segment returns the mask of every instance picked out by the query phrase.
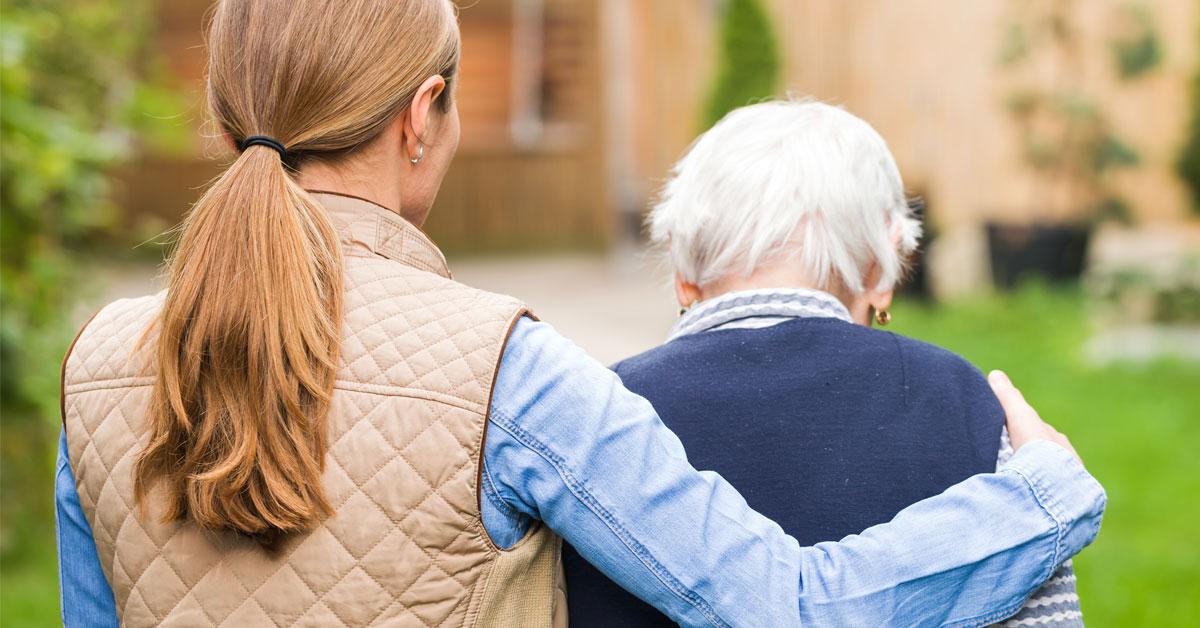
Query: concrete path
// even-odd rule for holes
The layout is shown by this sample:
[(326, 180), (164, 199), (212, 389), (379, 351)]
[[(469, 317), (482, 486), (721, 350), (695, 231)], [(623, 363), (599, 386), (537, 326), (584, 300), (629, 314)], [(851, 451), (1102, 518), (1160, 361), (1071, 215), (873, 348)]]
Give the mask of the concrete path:
[(547, 322), (603, 363), (608, 364), (660, 344), (665, 338), (678, 312), (668, 274), (643, 253), (628, 252), (604, 257), (564, 256), (517, 259), (470, 259), (451, 263), (455, 278), (469, 285), (515, 296), (524, 300), (541, 320)]
[[(606, 365), (659, 344), (665, 337), (678, 312), (668, 274), (644, 252), (635, 249), (603, 256), (568, 255), (517, 257), (474, 257), (450, 260), (450, 266), (457, 280), (475, 287), (512, 295), (524, 300), (542, 320), (549, 323)], [(88, 288), (91, 294), (76, 311), (79, 325), (103, 304), (118, 298), (148, 294), (160, 288), (152, 265), (105, 266), (97, 270)]]

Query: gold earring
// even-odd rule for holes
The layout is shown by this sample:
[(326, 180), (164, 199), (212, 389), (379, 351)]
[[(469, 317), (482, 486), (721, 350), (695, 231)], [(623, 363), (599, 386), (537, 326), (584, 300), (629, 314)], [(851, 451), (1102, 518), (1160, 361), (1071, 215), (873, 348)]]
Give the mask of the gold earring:
[(876, 310), (874, 315), (875, 320), (880, 326), (884, 326), (888, 325), (891, 321), (892, 317), (889, 311), (885, 309), (886, 310)]

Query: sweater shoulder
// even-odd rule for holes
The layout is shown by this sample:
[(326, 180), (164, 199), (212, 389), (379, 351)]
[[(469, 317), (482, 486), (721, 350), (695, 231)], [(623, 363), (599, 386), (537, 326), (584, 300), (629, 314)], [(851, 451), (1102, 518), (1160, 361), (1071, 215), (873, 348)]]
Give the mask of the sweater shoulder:
[[(748, 338), (757, 338), (760, 342), (777, 343), (781, 350), (808, 352), (807, 360), (820, 362), (824, 369), (841, 368), (856, 371), (866, 366), (901, 371), (909, 400), (957, 406), (988, 423), (995, 423), (1003, 414), (982, 372), (967, 359), (943, 347), (888, 331), (874, 329), (831, 319), (819, 319), (783, 323), (771, 328), (708, 332), (674, 340), (616, 363), (612, 367), (628, 386), (658, 388), (664, 379), (678, 377), (681, 369), (701, 368), (708, 364), (722, 362)], [(777, 334), (775, 338), (763, 338), (764, 333)]]
[(980, 369), (964, 357), (948, 349), (926, 342), (891, 332), (877, 331), (890, 337), (895, 344), (906, 371), (906, 375), (910, 385), (920, 385), (950, 382), (956, 383), (960, 392), (967, 395), (979, 395), (981, 390), (989, 401), (993, 399), (986, 378)]
[(691, 337), (686, 337), (670, 341), (619, 361), (611, 365), (610, 369), (617, 373), (622, 379), (628, 381), (646, 377), (654, 377), (660, 374), (660, 370), (673, 364), (678, 364), (680, 360), (692, 356), (697, 356), (711, 351), (711, 345), (703, 340), (699, 341)]
[(896, 345), (904, 371), (906, 397), (913, 407), (929, 409), (941, 408), (951, 412), (950, 421), (971, 429), (980, 439), (976, 439), (980, 457), (988, 458), (995, 455), (995, 446), (999, 441), (1001, 428), (1005, 419), (1003, 410), (980, 369), (959, 354), (937, 345), (889, 332), (876, 332), (891, 336)]
[[(930, 343), (887, 331), (831, 320), (803, 321), (805, 331), (819, 330), (815, 335), (822, 341), (810, 345), (815, 352), (835, 347), (840, 353), (861, 354), (865, 357), (892, 354), (923, 376), (940, 379), (949, 376), (977, 379), (986, 383), (981, 371), (965, 358), (949, 350)], [(767, 331), (760, 329), (748, 329), (711, 332), (684, 337), (658, 346), (615, 363), (611, 368), (622, 375), (637, 375), (671, 365), (679, 360), (719, 351), (736, 335), (756, 336)], [(791, 333), (788, 324), (784, 323), (770, 330), (784, 334)]]

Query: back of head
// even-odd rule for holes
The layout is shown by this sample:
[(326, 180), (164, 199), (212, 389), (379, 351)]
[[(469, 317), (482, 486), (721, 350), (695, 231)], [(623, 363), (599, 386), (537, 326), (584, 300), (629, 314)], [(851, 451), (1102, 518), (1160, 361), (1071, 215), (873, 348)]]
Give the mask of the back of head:
[(648, 220), (652, 239), (668, 248), (672, 264), (686, 282), (703, 286), (737, 273), (748, 275), (761, 264), (785, 258), (794, 263), (821, 289), (858, 294), (874, 286), (864, 286), (867, 267), (878, 264), (880, 287), (891, 287), (902, 275), (904, 257), (914, 249), (921, 230), (907, 204), (899, 171), (883, 139), (864, 121), (837, 107), (810, 101), (771, 101), (734, 110), (698, 139), (676, 166)]
[(224, 134), (240, 147), (251, 136), (267, 136), (282, 146), (280, 153), (268, 143), (247, 146), (189, 212), (171, 261), (168, 294), (157, 325), (156, 376), (148, 423), (150, 439), (135, 468), (136, 499), (143, 504), (151, 489), (161, 488), (167, 520), (190, 520), (203, 528), (232, 530), (268, 542), (284, 533), (308, 529), (331, 511), (320, 482), (327, 445), (324, 425), (338, 365), (342, 310), (342, 261), (338, 238), (324, 211), (293, 179), (296, 170), (309, 160), (336, 160), (374, 139), (394, 117), (408, 107), (422, 81), (438, 73), (451, 81), (460, 57), (455, 11), (449, 0), (222, 0), (215, 9), (209, 36), (208, 99), (212, 115)]

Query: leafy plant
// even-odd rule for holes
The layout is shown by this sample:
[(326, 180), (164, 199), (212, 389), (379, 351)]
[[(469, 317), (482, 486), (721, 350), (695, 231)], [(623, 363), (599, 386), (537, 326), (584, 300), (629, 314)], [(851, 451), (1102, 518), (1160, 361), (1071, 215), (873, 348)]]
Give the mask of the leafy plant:
[(779, 57), (777, 40), (771, 26), (769, 15), (760, 0), (727, 0), (722, 13), (720, 40), (720, 53), (716, 78), (709, 95), (705, 111), (704, 128), (709, 128), (730, 111), (760, 99), (772, 97), (777, 93), (781, 63)]
[(1146, 6), (1138, 4), (1130, 4), (1125, 7), (1126, 34), (1113, 40), (1112, 48), (1119, 75), (1122, 79), (1134, 78), (1154, 68), (1162, 62), (1162, 45), (1153, 21), (1152, 15)]
[(1105, 318), (1115, 322), (1151, 323), (1174, 325), (1200, 325), (1200, 256), (1185, 256), (1170, 263), (1154, 265), (1124, 265), (1095, 272), (1090, 275), (1086, 284), (1091, 297), (1098, 305)]
[[(1192, 202), (1191, 206), (1194, 214), (1200, 216), (1200, 67), (1192, 79), (1191, 92), (1191, 118), (1188, 138), (1180, 154), (1178, 164), (1178, 172), (1192, 193)], [(1200, 35), (1200, 28), (1196, 31)], [(1200, 43), (1200, 36), (1198, 36), (1198, 43)]]
[[(1128, 206), (1110, 189), (1108, 173), (1140, 163), (1137, 151), (1117, 135), (1102, 108), (1081, 82), (1085, 57), (1082, 34), (1074, 19), (1079, 6), (1076, 0), (1045, 2), (1013, 0), (1017, 9), (1004, 35), (998, 61), (1013, 72), (1022, 72), (1023, 84), (1008, 95), (1005, 105), (1019, 132), (1022, 155), (1038, 181), (1036, 203), (1046, 206), (1052, 219), (1129, 220)], [(1121, 8), (1122, 33), (1110, 40), (1115, 73), (1122, 81), (1140, 77), (1161, 61), (1161, 46), (1150, 14), (1144, 6), (1129, 3)]]
[(131, 155), (141, 137), (160, 132), (170, 135), (174, 130), (159, 117), (145, 115), (146, 103), (177, 103), (168, 93), (144, 80), (155, 71), (149, 47), (152, 25), (149, 1), (5, 0), (0, 27), (0, 197), (0, 429), (3, 451), (3, 487), (5, 506), (0, 524), (0, 553), (7, 558), (23, 548), (30, 537), (47, 530), (52, 472), (53, 437), (57, 434), (59, 364), (70, 337), (73, 296), (79, 288), (77, 255), (98, 243), (119, 239), (120, 209), (110, 200), (108, 172)]

